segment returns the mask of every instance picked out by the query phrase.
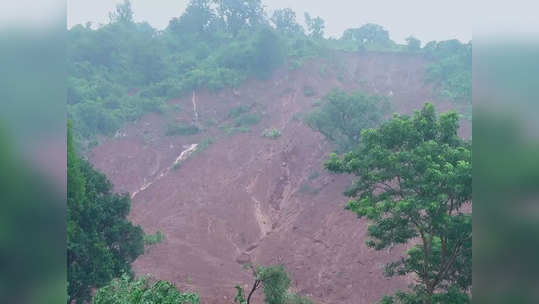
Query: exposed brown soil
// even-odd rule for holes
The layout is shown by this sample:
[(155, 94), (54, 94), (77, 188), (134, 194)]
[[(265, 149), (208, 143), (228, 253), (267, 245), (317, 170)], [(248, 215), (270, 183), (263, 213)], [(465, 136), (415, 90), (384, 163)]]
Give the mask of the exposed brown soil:
[[(314, 101), (333, 88), (364, 91), (389, 96), (395, 112), (411, 113), (429, 100), (435, 103), (439, 112), (454, 108), (453, 103), (437, 100), (433, 88), (424, 82), (424, 61), (418, 57), (395, 54), (353, 54), (341, 53), (333, 59), (316, 60), (295, 71), (280, 70), (268, 81), (250, 81), (235, 90), (225, 90), (218, 93), (200, 92), (170, 102), (180, 105), (182, 111), (148, 115), (124, 128), (113, 138), (106, 139), (90, 153), (89, 158), (96, 168), (106, 173), (118, 191), (133, 193), (131, 219), (149, 234), (161, 229), (167, 239), (152, 247), (134, 262), (134, 269), (138, 275), (150, 273), (161, 279), (173, 281), (182, 289), (195, 290), (201, 295), (203, 304), (233, 303), (235, 284), (251, 284), (251, 273), (241, 265), (249, 262), (258, 265), (282, 263), (291, 274), (294, 291), (312, 298), (317, 303), (333, 303), (352, 304), (371, 303), (409, 283), (403, 278), (385, 278), (382, 265), (398, 258), (403, 250), (399, 247), (378, 252), (365, 246), (367, 222), (344, 210), (346, 199), (342, 194), (351, 179), (346, 176), (329, 174), (321, 167), (332, 147), (322, 136), (304, 125), (297, 116), (312, 110)], [(233, 122), (227, 116), (228, 110), (239, 105), (249, 106), (252, 112), (262, 114), (262, 120), (247, 133), (226, 134), (225, 128)], [(187, 136), (164, 136), (167, 124), (174, 121), (200, 124), (207, 127), (203, 133)], [(179, 167), (173, 165), (183, 151), (209, 137), (213, 138), (214, 143), (180, 161)], [(279, 129), (282, 135), (277, 140), (261, 137), (262, 130), (271, 127)], [(461, 132), (464, 137), (471, 136), (471, 123), (464, 120)], [(317, 96), (304, 97), (305, 86), (313, 87)], [(263, 303), (259, 294), (254, 303)], [(197, 114), (192, 113), (195, 101)]]

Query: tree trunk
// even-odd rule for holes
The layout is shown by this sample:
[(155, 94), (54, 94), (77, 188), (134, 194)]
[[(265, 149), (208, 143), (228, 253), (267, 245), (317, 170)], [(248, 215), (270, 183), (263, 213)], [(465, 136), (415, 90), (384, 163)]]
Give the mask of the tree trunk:
[(260, 280), (255, 280), (255, 283), (254, 283), (252, 288), (248, 296), (247, 300), (247, 304), (250, 304), (250, 301), (251, 297), (255, 291), (258, 287), (260, 283)]

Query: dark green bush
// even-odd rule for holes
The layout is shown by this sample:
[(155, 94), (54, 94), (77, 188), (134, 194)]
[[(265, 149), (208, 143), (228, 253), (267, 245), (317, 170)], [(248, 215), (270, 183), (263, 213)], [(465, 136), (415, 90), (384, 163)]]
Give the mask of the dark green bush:
[(200, 128), (194, 125), (180, 124), (169, 124), (165, 133), (165, 135), (169, 136), (186, 135), (191, 135), (199, 133), (201, 131)]

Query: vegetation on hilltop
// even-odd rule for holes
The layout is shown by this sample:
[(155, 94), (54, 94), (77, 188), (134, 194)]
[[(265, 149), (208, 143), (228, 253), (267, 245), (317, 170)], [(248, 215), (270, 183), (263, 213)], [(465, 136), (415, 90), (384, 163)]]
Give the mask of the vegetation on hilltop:
[[(82, 303), (90, 299), (91, 288), (99, 288), (92, 303), (199, 303), (198, 294), (180, 292), (170, 282), (131, 278), (131, 262), (144, 251), (144, 243), (158, 243), (164, 237), (160, 232), (145, 238), (142, 229), (126, 220), (130, 205), (129, 196), (112, 193), (112, 183), (75, 152), (75, 140), (87, 141), (98, 135), (111, 135), (126, 122), (135, 120), (146, 113), (169, 111), (167, 100), (180, 97), (194, 90), (216, 90), (236, 86), (249, 77), (267, 79), (276, 68), (286, 63), (293, 70), (307, 59), (327, 55), (330, 50), (344, 50), (354, 52), (402, 52), (427, 58), (431, 62), (427, 69), (428, 80), (437, 84), (443, 97), (471, 106), (471, 43), (463, 44), (456, 40), (430, 42), (422, 47), (419, 40), (411, 36), (403, 46), (391, 40), (387, 31), (381, 25), (369, 24), (346, 30), (339, 39), (324, 37), (325, 24), (323, 19), (305, 14), (306, 29), (299, 25), (292, 9), (278, 9), (268, 19), (260, 0), (246, 1), (191, 0), (184, 13), (170, 21), (166, 29), (158, 31), (146, 22), (134, 22), (130, 2), (125, 0), (110, 15), (110, 23), (94, 28), (89, 24), (75, 26), (68, 31), (68, 116), (73, 123), (67, 131), (67, 249), (68, 302)], [(459, 126), (457, 113), (436, 114), (433, 106), (429, 104), (412, 116), (398, 115), (383, 124), (382, 119), (388, 112), (388, 102), (382, 97), (334, 90), (323, 98), (321, 105), (306, 118), (307, 124), (337, 144), (340, 152), (352, 151), (341, 156), (332, 154), (325, 166), (332, 172), (354, 174), (359, 177), (346, 193), (351, 198), (346, 208), (371, 221), (368, 246), (379, 250), (418, 239), (402, 260), (388, 264), (385, 271), (389, 275), (415, 274), (417, 281), (410, 289), (382, 299), (382, 303), (468, 303), (471, 283), (471, 214), (463, 211), (465, 204), (471, 201), (471, 142), (462, 141), (456, 134)], [(308, 299), (289, 292), (290, 279), (282, 266), (253, 268), (254, 282), (248, 294), (238, 285), (236, 303), (248, 304), (253, 293), (260, 288), (264, 291), (266, 304), (311, 303)], [(261, 115), (241, 106), (231, 110), (228, 116), (235, 121), (227, 129), (230, 133), (247, 130), (261, 121)], [(175, 124), (167, 126), (166, 135), (190, 135), (205, 131), (195, 125)], [(262, 136), (275, 139), (281, 135), (279, 129), (264, 129)], [(304, 96), (316, 96), (316, 88), (304, 87)], [(304, 192), (320, 191), (305, 184)], [(208, 139), (200, 145), (202, 150), (213, 141)]]
[(431, 80), (440, 83), (442, 96), (457, 100), (469, 100), (471, 95), (471, 44), (462, 44), (455, 40), (443, 42), (429, 42), (421, 49), (421, 42), (411, 36), (407, 45), (398, 45), (389, 38), (389, 34), (381, 25), (367, 24), (360, 27), (346, 30), (340, 39), (324, 38), (325, 23), (323, 19), (305, 14), (307, 30), (297, 23), (295, 12), (288, 8), (276, 10), (271, 17), (267, 16), (260, 0), (248, 1), (232, 0), (228, 1), (192, 0), (182, 15), (172, 19), (163, 31), (152, 28), (147, 22), (134, 22), (130, 2), (125, 0), (110, 15), (110, 23), (93, 28), (91, 24), (73, 26), (68, 32), (67, 64), (68, 76), (68, 116), (72, 121), (76, 140), (86, 142), (98, 134), (111, 135), (125, 122), (132, 121), (149, 112), (162, 112), (168, 110), (166, 100), (180, 97), (193, 90), (203, 89), (214, 90), (237, 86), (248, 77), (268, 78), (274, 69), (287, 61), (289, 68), (298, 68), (306, 59), (326, 55), (331, 50), (403, 52), (420, 53), (434, 61), (428, 72)]

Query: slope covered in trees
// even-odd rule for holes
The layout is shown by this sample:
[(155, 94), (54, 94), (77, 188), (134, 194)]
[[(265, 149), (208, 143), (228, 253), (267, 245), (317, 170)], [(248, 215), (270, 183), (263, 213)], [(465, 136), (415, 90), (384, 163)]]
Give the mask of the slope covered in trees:
[(94, 29), (91, 24), (73, 26), (68, 32), (68, 111), (77, 140), (87, 143), (98, 135), (111, 135), (126, 122), (133, 121), (149, 112), (162, 113), (171, 110), (165, 102), (199, 89), (220, 90), (227, 87), (236, 87), (250, 77), (267, 78), (275, 68), (285, 63), (291, 69), (297, 68), (307, 59), (327, 55), (330, 50), (398, 52), (417, 53), (434, 60), (430, 73), (430, 80), (440, 83), (443, 96), (453, 99), (471, 101), (471, 44), (462, 44), (456, 40), (445, 42), (430, 42), (420, 49), (421, 42), (411, 36), (407, 45), (398, 45), (390, 39), (387, 31), (379, 25), (367, 24), (359, 28), (347, 29), (339, 39), (324, 38), (324, 20), (305, 14), (307, 31), (298, 24), (295, 13), (289, 9), (276, 10), (272, 16), (268, 17), (260, 0), (252, 1), (231, 0), (227, 1), (192, 0), (182, 15), (172, 19), (166, 29), (158, 31), (145, 22), (134, 22), (130, 2), (126, 1), (118, 5), (115, 12), (110, 13), (110, 22)]

